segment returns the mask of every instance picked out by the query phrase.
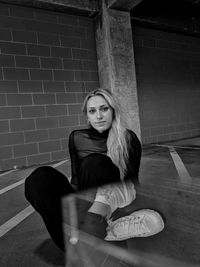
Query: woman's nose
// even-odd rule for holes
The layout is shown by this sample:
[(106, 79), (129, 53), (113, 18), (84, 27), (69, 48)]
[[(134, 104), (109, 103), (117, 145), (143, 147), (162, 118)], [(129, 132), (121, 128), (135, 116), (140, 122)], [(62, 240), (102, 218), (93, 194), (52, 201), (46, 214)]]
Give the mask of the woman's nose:
[(97, 118), (100, 119), (102, 118), (102, 113), (99, 109), (97, 112)]

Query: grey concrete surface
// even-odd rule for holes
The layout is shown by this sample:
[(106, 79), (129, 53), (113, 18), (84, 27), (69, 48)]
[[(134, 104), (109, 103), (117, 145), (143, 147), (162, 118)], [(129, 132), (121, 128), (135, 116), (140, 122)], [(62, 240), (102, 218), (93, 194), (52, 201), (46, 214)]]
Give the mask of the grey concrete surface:
[[(193, 266), (200, 266), (200, 255), (199, 251), (200, 243), (200, 231), (199, 229), (200, 217), (199, 205), (200, 201), (200, 166), (199, 162), (200, 150), (200, 138), (194, 138), (189, 140), (185, 140), (157, 145), (145, 146), (143, 150), (140, 173), (141, 186), (137, 189), (137, 199), (123, 211), (119, 210), (115, 213), (116, 218), (141, 208), (152, 208), (158, 210), (164, 217), (166, 221), (166, 226), (163, 232), (155, 236), (147, 238), (137, 238), (128, 240), (128, 251), (135, 259), (140, 258), (146, 259), (146, 266), (157, 266), (161, 267), (166, 266), (172, 267)], [(33, 213), (5, 234), (0, 237), (0, 267), (40, 267), (65, 266), (65, 255), (54, 244), (51, 240), (39, 215), (35, 211)], [(23, 183), (5, 192), (1, 191), (9, 186), (21, 181), (36, 167), (0, 174), (0, 228), (6, 223), (29, 205), (25, 199), (24, 194), (24, 187)], [(183, 162), (192, 180), (187, 183), (183, 182), (179, 176), (169, 150), (170, 146), (173, 146)], [(132, 266), (125, 261), (120, 263), (117, 256), (113, 258), (107, 255), (105, 261), (105, 256), (99, 252), (92, 258), (104, 257), (100, 264), (94, 266)], [(70, 163), (68, 162), (56, 167), (69, 177), (70, 175)], [(133, 266), (141, 266), (139, 263)]]

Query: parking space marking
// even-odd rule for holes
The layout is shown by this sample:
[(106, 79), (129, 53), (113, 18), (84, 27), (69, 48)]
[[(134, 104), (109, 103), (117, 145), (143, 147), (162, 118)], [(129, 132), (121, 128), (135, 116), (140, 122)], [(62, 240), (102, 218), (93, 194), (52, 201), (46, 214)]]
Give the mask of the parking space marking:
[[(173, 145), (174, 148), (186, 149), (195, 150), (200, 150), (200, 147), (194, 146), (187, 146), (177, 145)], [(155, 144), (155, 146), (160, 147), (165, 147), (168, 148), (173, 146), (171, 145), (167, 145)]]
[(4, 172), (0, 174), (0, 177), (11, 173), (17, 170), (15, 169), (13, 170), (9, 170), (11, 171)]
[(173, 146), (169, 146), (168, 149), (169, 147), (170, 154), (172, 158), (177, 171), (180, 178), (181, 182), (185, 183), (189, 183), (193, 180), (192, 179), (184, 164), (182, 160), (178, 154)]
[(3, 236), (12, 229), (16, 226), (21, 222), (35, 211), (33, 207), (31, 206), (29, 206), (23, 210), (2, 225), (0, 227), (0, 239)]
[(69, 161), (69, 159), (65, 160), (64, 160), (55, 164), (49, 166), (51, 166), (55, 168)]
[(21, 180), (20, 181), (10, 185), (0, 190), (0, 195), (18, 186), (24, 183), (25, 181), (25, 179)]
[[(25, 179), (23, 179), (6, 187), (0, 190), (0, 195), (20, 185), (24, 183), (25, 181)], [(64, 160), (55, 164), (49, 166), (51, 166), (55, 168), (69, 161), (69, 159), (65, 160)], [(10, 173), (17, 170), (13, 170), (11, 171), (10, 171), (4, 174), (6, 174)]]
[[(15, 216), (10, 219), (0, 226), (0, 238), (15, 227), (25, 219), (29, 216), (35, 211), (33, 207), (30, 205), (20, 212)], [(21, 180), (4, 188), (0, 190), (0, 195), (22, 184), (25, 182), (25, 178)], [(67, 159), (52, 165), (49, 165), (55, 168), (69, 161), (69, 159)]]

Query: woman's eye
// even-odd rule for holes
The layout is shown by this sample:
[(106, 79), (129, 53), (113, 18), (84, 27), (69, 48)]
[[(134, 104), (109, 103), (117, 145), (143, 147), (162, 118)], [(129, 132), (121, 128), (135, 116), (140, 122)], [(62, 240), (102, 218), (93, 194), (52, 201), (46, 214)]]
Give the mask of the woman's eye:
[(108, 111), (109, 107), (105, 107), (102, 109), (104, 112)]
[(95, 112), (95, 110), (89, 110), (89, 111), (90, 114), (94, 114)]

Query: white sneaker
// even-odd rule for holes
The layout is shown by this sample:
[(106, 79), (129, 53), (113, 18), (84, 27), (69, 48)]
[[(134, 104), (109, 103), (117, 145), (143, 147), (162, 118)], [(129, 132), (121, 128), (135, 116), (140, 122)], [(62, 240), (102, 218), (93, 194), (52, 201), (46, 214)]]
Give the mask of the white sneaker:
[(162, 218), (159, 213), (153, 210), (147, 209), (143, 209), (134, 212), (128, 216), (122, 217), (114, 221), (108, 221), (107, 234), (107, 235), (104, 240), (111, 241), (118, 241), (125, 240), (130, 238), (139, 237), (146, 237), (154, 235), (162, 231), (164, 227), (164, 223)]

